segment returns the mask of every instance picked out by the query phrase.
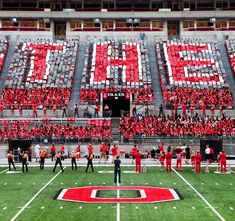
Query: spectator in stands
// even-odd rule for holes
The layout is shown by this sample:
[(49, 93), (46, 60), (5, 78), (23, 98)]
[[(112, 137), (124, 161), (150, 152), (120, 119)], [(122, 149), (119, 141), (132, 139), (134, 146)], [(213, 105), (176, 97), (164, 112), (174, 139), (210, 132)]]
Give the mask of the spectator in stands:
[(79, 117), (78, 109), (78, 105), (76, 104), (75, 103), (74, 110), (74, 117)]
[(62, 118), (65, 117), (67, 118), (67, 106), (65, 105), (63, 105), (62, 110)]

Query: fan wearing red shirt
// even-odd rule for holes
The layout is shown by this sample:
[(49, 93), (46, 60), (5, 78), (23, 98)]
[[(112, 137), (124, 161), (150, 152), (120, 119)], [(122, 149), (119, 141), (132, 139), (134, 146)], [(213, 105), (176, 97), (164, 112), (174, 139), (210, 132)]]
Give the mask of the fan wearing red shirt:
[(78, 145), (75, 150), (76, 155), (76, 159), (80, 159), (80, 154), (81, 150), (80, 145)]
[(37, 104), (33, 104), (35, 105), (32, 105), (33, 111), (33, 117), (36, 118), (38, 117), (37, 109), (37, 107), (38, 109)]
[(93, 148), (91, 144), (87, 147), (88, 153), (88, 155), (93, 155)]
[(221, 150), (223, 151), (219, 154), (220, 166), (220, 171), (222, 174), (224, 168), (224, 173), (226, 173), (226, 154), (224, 150)]
[(115, 161), (117, 154), (118, 156), (118, 148), (116, 144), (115, 144), (111, 150), (112, 152), (112, 162), (114, 162), (114, 159)]
[(166, 173), (168, 173), (168, 171), (172, 173), (172, 152), (171, 154), (170, 149), (167, 150), (169, 151), (165, 154), (166, 162)]
[(101, 160), (103, 157), (106, 164), (106, 157), (107, 145), (106, 147), (105, 143), (102, 143), (100, 147), (100, 153), (101, 151), (100, 155), (99, 164)]
[(201, 161), (202, 157), (199, 151), (198, 150), (195, 156), (195, 171), (196, 173), (200, 173), (201, 171)]
[(65, 148), (63, 143), (60, 149), (61, 155), (62, 155), (61, 160), (64, 160), (64, 156)]
[(53, 161), (56, 153), (56, 148), (54, 144), (53, 143), (50, 149), (51, 155), (51, 161)]
[(177, 171), (179, 167), (181, 171), (182, 169), (182, 155), (183, 157), (182, 149), (179, 147), (177, 147), (175, 151), (176, 151), (176, 156), (177, 160), (176, 165), (176, 169)]
[(137, 152), (135, 154), (136, 167), (136, 171), (137, 173), (141, 173), (141, 159), (142, 155), (140, 151), (137, 149)]
[(130, 154), (132, 158), (132, 165), (134, 162), (136, 153), (137, 153), (138, 148), (137, 148), (135, 144), (134, 147), (132, 149)]

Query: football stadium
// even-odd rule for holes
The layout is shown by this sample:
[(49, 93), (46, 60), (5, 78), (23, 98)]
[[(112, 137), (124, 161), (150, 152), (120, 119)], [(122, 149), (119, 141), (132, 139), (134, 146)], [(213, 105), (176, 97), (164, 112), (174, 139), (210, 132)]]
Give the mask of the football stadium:
[(83, 0), (0, 0), (0, 215), (0, 221), (62, 221), (66, 220), (87, 221), (235, 221), (235, 0)]

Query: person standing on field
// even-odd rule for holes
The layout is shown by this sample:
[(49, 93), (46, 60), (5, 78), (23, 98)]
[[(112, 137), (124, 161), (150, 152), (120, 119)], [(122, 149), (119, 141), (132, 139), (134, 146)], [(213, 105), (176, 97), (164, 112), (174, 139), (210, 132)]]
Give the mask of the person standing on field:
[(114, 161), (114, 183), (117, 183), (117, 175), (118, 177), (118, 182), (121, 183), (121, 167), (120, 169), (121, 159), (120, 161), (119, 156), (116, 156), (116, 159)]

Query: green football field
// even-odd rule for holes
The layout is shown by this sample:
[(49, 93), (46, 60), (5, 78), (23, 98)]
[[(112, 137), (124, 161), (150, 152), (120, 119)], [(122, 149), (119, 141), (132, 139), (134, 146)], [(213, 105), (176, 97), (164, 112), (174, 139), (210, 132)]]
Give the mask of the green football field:
[[(85, 167), (80, 166), (78, 171), (72, 171), (70, 166), (65, 167), (65, 173), (59, 173), (59, 168), (54, 174), (51, 167), (46, 167), (44, 171), (40, 171), (38, 167), (29, 167), (29, 174), (8, 174), (3, 171), (8, 168), (0, 168), (0, 221), (19, 220), (25, 221), (28, 220), (53, 220), (58, 221), (62, 220), (97, 221), (114, 221), (118, 220), (125, 221), (154, 221), (158, 220), (165, 221), (177, 220), (182, 221), (211, 221), (222, 220), (231, 221), (235, 220), (235, 178), (234, 174), (225, 175), (219, 174), (214, 174), (211, 169), (209, 174), (195, 174), (188, 168), (184, 168), (183, 172), (168, 174), (161, 171), (159, 167), (147, 167), (147, 173), (135, 174), (127, 174), (122, 173), (122, 181), (121, 186), (148, 186), (174, 188), (179, 192), (183, 199), (177, 201), (146, 204), (137, 203), (127, 204), (120, 204), (120, 208), (116, 203), (106, 204), (97, 204), (79, 203), (55, 200), (54, 198), (60, 189), (72, 187), (97, 186), (113, 186), (113, 174), (109, 173), (98, 173), (98, 171), (111, 171), (114, 167), (95, 167), (95, 173), (84, 173)], [(133, 191), (121, 191), (120, 197), (136, 198), (136, 193)], [(115, 197), (115, 191), (102, 192), (102, 197)], [(132, 166), (123, 166), (121, 171), (134, 170)], [(21, 171), (18, 166), (17, 171)]]

